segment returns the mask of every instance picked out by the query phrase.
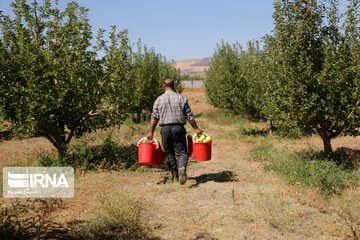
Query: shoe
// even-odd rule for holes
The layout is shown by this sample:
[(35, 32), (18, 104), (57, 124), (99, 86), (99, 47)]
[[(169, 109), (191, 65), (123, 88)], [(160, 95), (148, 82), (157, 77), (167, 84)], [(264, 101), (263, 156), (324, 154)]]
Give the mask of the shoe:
[(187, 180), (186, 169), (185, 167), (181, 167), (180, 169), (179, 167), (179, 180), (180, 184), (185, 184)]
[(179, 181), (179, 177), (178, 170), (179, 169), (175, 168), (173, 169), (172, 170), (172, 181), (174, 182), (178, 182)]

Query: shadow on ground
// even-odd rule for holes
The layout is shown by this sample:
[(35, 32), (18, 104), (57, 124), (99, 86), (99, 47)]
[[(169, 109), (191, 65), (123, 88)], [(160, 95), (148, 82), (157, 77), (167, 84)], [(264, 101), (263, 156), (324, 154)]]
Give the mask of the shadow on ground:
[(239, 180), (235, 177), (237, 176), (234, 172), (230, 171), (224, 171), (217, 173), (203, 174), (199, 176), (195, 177), (191, 177), (187, 179), (191, 180), (195, 180), (197, 182), (189, 187), (192, 188), (198, 187), (201, 184), (206, 183), (210, 181), (222, 183), (227, 182), (235, 182)]
[(171, 181), (171, 176), (170, 174), (166, 174), (166, 175), (162, 177), (164, 178), (156, 183), (157, 185), (164, 184), (173, 183), (172, 179)]
[(10, 136), (11, 132), (9, 131), (1, 131), (0, 134), (0, 142), (6, 140), (10, 140)]
[(332, 153), (328, 156), (322, 151), (311, 150), (298, 152), (297, 155), (298, 156), (303, 159), (316, 160), (329, 160), (334, 162), (339, 166), (340, 166), (344, 169), (351, 170), (355, 170), (359, 168), (360, 164), (360, 150), (356, 149), (352, 149), (344, 147), (342, 147), (337, 149)]
[(269, 135), (269, 130), (263, 129), (255, 129), (253, 128), (249, 129), (245, 129), (245, 128), (241, 130), (242, 134), (246, 135), (247, 136), (255, 136), (253, 137), (260, 136), (265, 136)]
[(126, 169), (135, 170), (141, 166), (138, 163), (138, 152), (136, 144), (126, 145), (121, 145), (111, 140), (105, 140), (102, 144), (91, 146), (85, 144), (81, 144), (77, 145), (67, 154), (64, 157), (60, 158), (57, 155), (53, 156), (40, 156), (39, 159), (40, 165), (48, 167), (55, 166), (69, 166), (86, 170), (102, 169), (119, 170)]
[(69, 223), (75, 230), (77, 234), (77, 240), (123, 240), (161, 240), (161, 238), (154, 236), (152, 236), (150, 228), (145, 228), (139, 225), (130, 230), (129, 229), (125, 229), (121, 226), (117, 227), (113, 227), (109, 229), (104, 228), (100, 229), (92, 229), (92, 223), (82, 220), (77, 220)]
[(344, 147), (340, 148), (338, 148), (332, 155), (331, 157), (337, 164), (342, 166), (346, 169), (352, 170), (357, 169), (359, 168), (360, 158), (360, 150), (356, 149), (352, 149)]

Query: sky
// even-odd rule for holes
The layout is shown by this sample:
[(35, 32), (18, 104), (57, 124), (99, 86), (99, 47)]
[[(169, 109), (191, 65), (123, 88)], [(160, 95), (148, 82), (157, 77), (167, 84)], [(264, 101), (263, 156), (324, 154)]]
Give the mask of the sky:
[[(130, 41), (134, 44), (139, 39), (150, 48), (154, 48), (156, 52), (160, 53), (170, 60), (175, 60), (209, 57), (213, 55), (216, 44), (222, 41), (233, 43), (237, 41), (244, 47), (249, 40), (260, 40), (265, 34), (269, 34), (273, 28), (273, 9), (272, 0), (150, 0), (77, 0), (80, 5), (89, 9), (89, 18), (95, 34), (98, 28), (109, 30), (111, 25), (116, 25), (118, 29), (128, 29)], [(0, 8), (6, 16), (11, 14), (10, 0), (0, 0)], [(59, 0), (60, 8), (64, 8), (70, 0)], [(346, 0), (340, 0), (341, 7), (345, 5)]]

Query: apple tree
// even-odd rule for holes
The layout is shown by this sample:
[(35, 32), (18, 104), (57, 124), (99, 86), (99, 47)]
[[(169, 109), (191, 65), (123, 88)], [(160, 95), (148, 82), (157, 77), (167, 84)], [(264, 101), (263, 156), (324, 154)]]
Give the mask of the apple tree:
[(338, 11), (338, 0), (321, 1), (313, 0), (279, 0), (274, 3), (275, 11), (273, 15), (275, 22), (275, 26), (272, 37), (268, 38), (265, 44), (265, 48), (268, 52), (270, 68), (273, 72), (270, 78), (273, 88), (272, 97), (277, 102), (274, 117), (277, 123), (296, 125), (306, 133), (318, 133), (323, 140), (324, 150), (327, 155), (332, 153), (331, 140), (342, 134), (359, 135), (360, 109), (358, 108), (360, 96), (359, 65), (358, 61), (359, 45), (359, 0), (351, 0), (343, 22)]
[[(75, 2), (68, 3), (67, 7), (62, 12), (57, 6), (57, 0), (53, 7), (50, 0), (44, 0), (41, 6), (37, 1), (27, 4), (25, 0), (15, 0), (12, 4), (14, 18), (0, 14), (0, 110), (8, 120), (13, 123), (15, 133), (22, 133), (45, 137), (55, 146), (60, 156), (66, 153), (67, 148), (72, 138), (100, 128), (105, 128), (122, 120), (128, 110), (127, 96), (131, 95), (130, 77), (131, 63), (126, 29), (117, 33), (114, 27), (110, 34), (110, 41), (108, 45), (103, 39), (104, 31), (100, 30), (97, 39), (97, 47), (93, 49), (91, 43), (93, 37), (87, 14), (88, 10), (80, 6)], [(106, 53), (101, 58), (97, 53), (101, 50)]]
[(233, 113), (242, 113), (246, 112), (246, 108), (245, 104), (246, 100), (247, 85), (244, 73), (242, 70), (239, 60), (243, 51), (239, 43), (231, 44), (222, 42), (221, 44), (218, 44), (212, 57), (209, 68), (206, 72), (206, 76), (205, 89), (207, 96), (212, 104), (217, 107), (227, 110)]
[(133, 96), (131, 102), (132, 109), (136, 116), (136, 122), (140, 124), (141, 114), (144, 111), (152, 112), (153, 104), (157, 97), (163, 93), (163, 81), (167, 78), (173, 79), (176, 89), (181, 91), (181, 87), (179, 78), (180, 74), (172, 62), (168, 61), (165, 57), (158, 53), (156, 53), (154, 49), (148, 49), (146, 45), (142, 46), (140, 40), (137, 45), (137, 52), (133, 53), (132, 57), (133, 59), (132, 64), (133, 68)]

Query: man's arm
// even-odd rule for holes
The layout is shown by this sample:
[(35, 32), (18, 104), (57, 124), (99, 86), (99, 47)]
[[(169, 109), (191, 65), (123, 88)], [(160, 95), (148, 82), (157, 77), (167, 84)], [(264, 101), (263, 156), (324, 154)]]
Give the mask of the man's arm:
[(189, 123), (190, 123), (194, 130), (196, 134), (199, 134), (203, 132), (198, 128), (195, 118), (191, 109), (187, 101), (188, 100), (185, 100), (184, 109), (184, 113)]
[(155, 130), (157, 124), (160, 118), (158, 106), (158, 99), (157, 99), (154, 104), (153, 109), (152, 116), (151, 114), (150, 130), (147, 136), (147, 139), (152, 140), (153, 138), (153, 134)]
[(147, 136), (147, 139), (152, 140), (153, 138), (153, 134), (155, 130), (156, 126), (158, 122), (159, 121), (153, 118), (151, 118), (150, 129), (150, 130)]
[(189, 120), (189, 122), (193, 128), (196, 134), (198, 134), (202, 133), (202, 130), (199, 129), (196, 122), (195, 118), (191, 120)]

